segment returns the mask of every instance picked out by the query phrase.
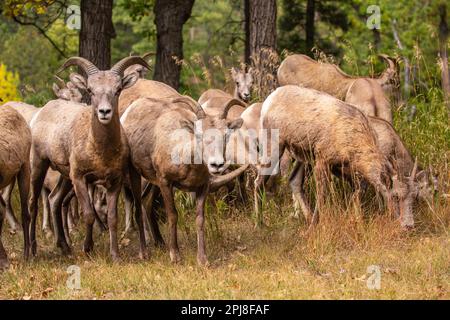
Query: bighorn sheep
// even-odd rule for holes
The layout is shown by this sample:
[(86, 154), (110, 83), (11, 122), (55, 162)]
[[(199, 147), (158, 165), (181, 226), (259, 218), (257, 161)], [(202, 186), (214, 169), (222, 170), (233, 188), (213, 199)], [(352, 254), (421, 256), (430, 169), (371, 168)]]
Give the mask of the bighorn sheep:
[[(43, 231), (47, 234), (51, 233), (50, 222), (49, 218), (50, 214), (48, 202), (48, 195), (51, 190), (52, 182), (56, 173), (50, 169), (47, 175), (44, 183), (44, 187), (42, 195), (42, 200), (44, 209), (43, 212), (43, 223), (42, 227)], [(3, 198), (6, 204), (6, 217), (11, 229), (11, 232), (15, 233), (20, 227), (20, 225), (15, 216), (11, 203), (11, 197), (14, 186), (14, 181), (3, 190)], [(40, 109), (32, 105), (21, 102), (16, 102), (12, 101), (4, 104), (2, 107), (10, 107), (17, 111), (26, 121), (29, 126), (31, 119), (38, 111)]]
[[(198, 248), (197, 259), (199, 264), (203, 265), (207, 263), (204, 239), (204, 207), (207, 195), (210, 190), (214, 190), (241, 174), (246, 169), (245, 165), (223, 176), (216, 176), (226, 170), (223, 140), (227, 141), (228, 131), (238, 129), (242, 124), (242, 118), (229, 122), (226, 118), (230, 105), (225, 106), (223, 113), (218, 117), (213, 117), (206, 115), (201, 106), (187, 96), (168, 99), (159, 99), (141, 98), (132, 103), (121, 117), (121, 121), (127, 136), (130, 146), (132, 163), (142, 175), (146, 179), (152, 184), (158, 186), (162, 194), (169, 224), (169, 245), (171, 262), (179, 262), (180, 258), (177, 239), (177, 212), (175, 207), (173, 189), (175, 187), (185, 191), (196, 192), (197, 203), (196, 216)], [(158, 226), (153, 225), (152, 229), (159, 233)]]
[[(30, 163), (29, 159), (31, 144), (31, 135), (29, 127), (23, 117), (13, 109), (8, 107), (2, 106), (0, 109), (0, 189), (1, 189), (11, 184), (13, 180), (17, 179), (19, 188), (24, 242), (24, 257), (28, 260), (30, 244), (28, 230), (29, 226), (28, 196), (29, 194), (30, 170)], [(7, 255), (1, 240), (1, 234), (5, 211), (5, 202), (0, 194), (0, 271), (8, 267), (8, 262)]]
[[(137, 64), (129, 67), (124, 71), (124, 75), (126, 76), (133, 72), (136, 72), (139, 76), (139, 78), (143, 79), (147, 76), (149, 69), (146, 67), (139, 64)], [(145, 60), (147, 60), (148, 57), (155, 55), (155, 53), (154, 52), (150, 52), (145, 54), (141, 57)]]
[(331, 64), (318, 62), (305, 55), (297, 54), (287, 57), (280, 65), (277, 75), (280, 86), (291, 84), (313, 89), (327, 93), (339, 99), (355, 105), (366, 115), (379, 117), (392, 124), (392, 113), (389, 101), (385, 94), (381, 85), (386, 83), (386, 79), (391, 75), (395, 73), (394, 65), (390, 63), (388, 68), (379, 79), (374, 79), (366, 77), (354, 77), (350, 76), (345, 73), (335, 65)]
[(202, 105), (207, 101), (213, 97), (223, 97), (239, 99), (245, 102), (249, 101), (251, 97), (251, 88), (253, 84), (252, 68), (249, 68), (247, 72), (242, 71), (234, 67), (231, 70), (231, 76), (235, 83), (235, 87), (233, 96), (226, 92), (222, 90), (218, 89), (210, 89), (204, 92), (199, 98), (198, 102)]
[[(396, 170), (397, 175), (392, 178), (394, 185), (398, 185), (398, 180), (408, 186), (410, 191), (410, 202), (417, 196), (428, 201), (437, 190), (437, 180), (430, 173), (416, 165), (416, 170), (414, 160), (393, 127), (386, 121), (379, 118), (367, 116), (369, 125), (375, 135), (377, 145), (382, 154), (390, 161)], [(308, 209), (308, 204), (302, 187), (305, 176), (305, 168), (301, 163), (296, 163), (289, 181), (293, 192), (294, 208), (295, 211), (294, 216), (298, 216), (300, 208), (307, 218), (310, 213)], [(335, 166), (332, 172), (339, 176), (342, 175), (350, 181), (354, 178), (350, 169), (348, 166)], [(413, 177), (411, 174), (414, 170), (418, 171)]]
[(31, 122), (33, 141), (31, 153), (31, 162), (32, 168), (30, 210), (32, 214), (31, 237), (33, 254), (36, 252), (35, 228), (37, 213), (37, 199), (41, 191), (44, 178), (49, 166), (60, 172), (61, 176), (56, 187), (50, 196), (57, 246), (65, 253), (70, 252), (63, 230), (61, 212), (62, 201), (73, 185), (75, 193), (82, 209), (87, 230), (83, 249), (88, 254), (93, 248), (93, 226), (96, 214), (88, 190), (94, 185), (103, 185), (107, 189), (108, 219), (110, 238), (110, 250), (113, 261), (119, 260), (117, 232), (117, 201), (125, 174), (130, 173), (131, 188), (135, 197), (137, 219), (141, 241), (140, 256), (145, 257), (145, 242), (141, 220), (140, 191), (140, 179), (133, 167), (129, 167), (129, 150), (126, 138), (120, 124), (118, 110), (118, 98), (122, 90), (131, 86), (137, 81), (138, 76), (135, 72), (123, 77), (124, 70), (132, 64), (141, 64), (148, 67), (147, 63), (140, 57), (130, 57), (124, 58), (107, 71), (101, 71), (88, 60), (78, 57), (72, 57), (65, 62), (60, 71), (74, 65), (80, 67), (86, 74), (86, 78), (73, 72), (70, 77), (71, 82), (79, 89), (88, 91), (92, 104), (88, 107), (83, 104), (61, 100), (50, 101), (38, 112)]
[(66, 83), (60, 78), (59, 77), (55, 77), (59, 84), (55, 83), (53, 84), (52, 88), (54, 93), (56, 97), (63, 100), (72, 101), (80, 103), (84, 101), (83, 96), (79, 89), (70, 81)]
[[(261, 158), (261, 167), (255, 183), (255, 208), (259, 223), (262, 222), (260, 199), (262, 188), (268, 177), (262, 174), (264, 168), (277, 163), (279, 159), (272, 155), (275, 146), (279, 146), (280, 156), (286, 148), (298, 162), (298, 171), (293, 173), (298, 188), (302, 188), (303, 170), (299, 169), (306, 164), (314, 162), (313, 169), (316, 181), (316, 209), (313, 214), (310, 208), (303, 208), (306, 216), (312, 216), (311, 222), (316, 223), (325, 199), (325, 190), (330, 178), (330, 169), (335, 166), (339, 167), (344, 165), (353, 173), (361, 176), (369, 183), (383, 196), (390, 211), (396, 212), (400, 209), (401, 226), (412, 227), (414, 223), (412, 211), (412, 200), (418, 191), (414, 182), (417, 171), (417, 164), (413, 167), (410, 178), (407, 182), (396, 178), (397, 171), (380, 150), (376, 142), (376, 138), (365, 115), (356, 108), (326, 94), (314, 90), (291, 85), (287, 85), (276, 90), (267, 98), (263, 105), (261, 113), (261, 127), (268, 130), (268, 144), (266, 148), (266, 156)], [(274, 128), (279, 130), (279, 140), (274, 147), (271, 142)], [(394, 180), (392, 189), (390, 179)]]

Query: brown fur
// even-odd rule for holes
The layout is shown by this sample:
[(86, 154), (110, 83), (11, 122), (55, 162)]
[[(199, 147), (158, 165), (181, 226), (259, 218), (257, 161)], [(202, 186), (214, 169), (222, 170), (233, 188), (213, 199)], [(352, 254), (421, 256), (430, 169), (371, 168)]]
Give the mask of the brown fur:
[[(351, 172), (362, 177), (371, 184), (383, 195), (390, 209), (394, 209), (390, 184), (390, 179), (393, 173), (391, 164), (379, 149), (376, 143), (376, 138), (364, 114), (354, 107), (319, 91), (288, 85), (278, 89), (267, 98), (262, 107), (261, 118), (263, 129), (279, 129), (280, 139), (280, 156), (286, 147), (299, 163), (314, 163), (314, 170), (316, 181), (318, 210), (314, 212), (312, 222), (317, 222), (318, 214), (325, 198), (325, 189), (330, 177), (330, 167), (344, 165), (350, 168)], [(255, 196), (259, 194), (264, 178), (259, 176), (256, 183)], [(256, 211), (260, 215), (259, 200), (256, 204)], [(312, 210), (308, 210), (307, 215), (311, 214)]]
[(48, 102), (31, 121), (33, 144), (31, 155), (32, 169), (32, 195), (30, 208), (32, 212), (32, 222), (31, 235), (33, 243), (32, 250), (36, 253), (35, 228), (37, 213), (37, 198), (41, 190), (44, 178), (49, 166), (61, 173), (57, 186), (51, 195), (52, 201), (52, 210), (55, 216), (56, 244), (65, 253), (71, 252), (64, 235), (61, 206), (65, 196), (71, 191), (72, 183), (77, 198), (81, 205), (87, 230), (83, 249), (88, 254), (93, 248), (93, 226), (96, 216), (92, 201), (91, 191), (95, 185), (102, 185), (107, 189), (108, 222), (110, 237), (110, 249), (113, 260), (118, 260), (117, 213), (117, 202), (125, 175), (129, 174), (133, 192), (136, 199), (136, 215), (139, 226), (141, 259), (145, 257), (145, 242), (141, 217), (140, 190), (140, 183), (136, 186), (139, 177), (129, 165), (129, 151), (126, 137), (120, 125), (118, 106), (118, 97), (122, 89), (133, 85), (139, 77), (134, 73), (123, 77), (124, 68), (132, 63), (146, 64), (140, 57), (129, 57), (120, 61), (108, 71), (101, 71), (84, 58), (75, 57), (70, 59), (64, 64), (63, 69), (73, 64), (82, 67), (87, 74), (87, 79), (75, 73), (70, 75), (71, 82), (79, 88), (90, 93), (91, 106), (59, 99)]
[[(27, 259), (29, 255), (29, 239), (28, 235), (29, 215), (27, 203), (28, 199), (30, 174), (29, 159), (31, 143), (31, 135), (30, 130), (24, 118), (16, 111), (12, 108), (3, 106), (0, 109), (0, 189), (10, 185), (14, 179), (17, 179), (19, 187), (22, 216), (22, 220), (24, 241), (24, 257)], [(1, 234), (5, 211), (5, 204), (3, 199), (0, 195), (0, 271), (8, 267), (8, 263), (7, 256), (1, 240)]]
[(291, 84), (313, 89), (327, 93), (341, 100), (354, 104), (363, 111), (366, 115), (379, 117), (391, 123), (392, 123), (392, 113), (389, 102), (385, 95), (381, 86), (377, 80), (365, 77), (353, 77), (346, 74), (336, 66), (331, 64), (318, 62), (305, 55), (296, 54), (288, 57), (282, 62), (278, 70), (278, 79), (280, 86)]
[[(199, 115), (192, 112), (182, 102), (174, 103), (169, 99), (154, 99), (142, 98), (133, 102), (121, 119), (125, 131), (130, 145), (132, 163), (143, 177), (161, 190), (169, 223), (169, 241), (170, 255), (172, 262), (178, 262), (180, 258), (176, 235), (177, 213), (174, 202), (173, 187), (192, 192), (196, 192), (197, 204), (197, 211), (198, 252), (197, 257), (199, 264), (206, 264), (207, 260), (205, 250), (203, 224), (204, 226), (204, 208), (206, 197), (209, 191), (211, 179), (211, 168), (209, 154), (211, 156), (209, 142), (203, 142), (204, 150), (201, 163), (195, 164), (175, 163), (172, 159), (172, 152), (181, 141), (177, 139), (189, 137), (189, 141), (195, 142), (194, 129), (194, 124), (198, 119)], [(228, 127), (234, 127), (227, 120), (208, 116), (200, 118), (203, 131), (214, 128), (223, 131)], [(178, 130), (184, 130), (182, 136), (172, 136)], [(213, 174), (224, 172), (222, 167), (221, 170)], [(153, 229), (157, 229), (157, 224)]]
[(176, 90), (169, 86), (161, 82), (150, 80), (143, 79), (139, 79), (134, 86), (127, 89), (123, 90), (119, 98), (119, 113), (121, 117), (125, 111), (131, 103), (140, 98), (166, 98), (179, 97), (180, 95)]

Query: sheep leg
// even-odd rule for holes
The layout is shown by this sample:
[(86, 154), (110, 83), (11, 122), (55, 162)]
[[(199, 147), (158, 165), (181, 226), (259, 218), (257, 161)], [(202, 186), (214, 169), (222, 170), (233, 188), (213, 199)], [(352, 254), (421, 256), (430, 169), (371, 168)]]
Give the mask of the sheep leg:
[(1, 240), (2, 229), (4, 217), (5, 216), (6, 206), (2, 197), (0, 193), (0, 272), (7, 269), (9, 267), (9, 263), (7, 257), (7, 255)]
[(239, 200), (244, 204), (246, 204), (248, 201), (248, 196), (247, 192), (245, 188), (246, 182), (246, 178), (245, 174), (243, 174), (238, 177), (238, 184)]
[(75, 195), (75, 193), (71, 200), (70, 205), (70, 213), (68, 219), (68, 224), (70, 233), (71, 231), (72, 233), (75, 227), (78, 223), (80, 218), (78, 205), (78, 201)]
[(37, 250), (36, 231), (36, 223), (38, 212), (38, 202), (42, 189), (44, 181), (49, 165), (49, 161), (39, 159), (38, 155), (32, 153), (31, 158), (31, 187), (30, 192), (31, 194), (29, 210), (31, 214), (30, 237), (32, 254), (36, 255)]
[(105, 221), (107, 220), (107, 216), (103, 215), (104, 216), (100, 217), (97, 211), (95, 203), (95, 195), (96, 189), (95, 185), (89, 184), (88, 189), (90, 200), (93, 205), (94, 214), (95, 220), (94, 224), (96, 224), (101, 232), (103, 232), (107, 230), (107, 225), (106, 227)]
[(20, 224), (14, 214), (14, 212), (11, 204), (12, 192), (14, 188), (15, 183), (14, 179), (3, 191), (3, 195), (2, 195), (6, 205), (6, 213), (5, 211), (7, 221), (10, 227), (10, 229), (11, 233), (15, 234), (20, 227)]
[(263, 175), (259, 172), (258, 171), (258, 175), (255, 181), (254, 193), (255, 203), (255, 228), (259, 228), (263, 226), (263, 220), (262, 205), (264, 193), (264, 187), (268, 180), (271, 176), (267, 175)]
[[(120, 261), (119, 253), (117, 229), (118, 220), (117, 205), (122, 185), (122, 181), (117, 182), (117, 183), (107, 190), (106, 196), (107, 206), (107, 216), (108, 224), (110, 239), (110, 253), (113, 261), (116, 262)], [(144, 240), (144, 250), (145, 248), (145, 238)], [(140, 250), (142, 252), (142, 242)], [(142, 254), (140, 251), (140, 257)]]
[(56, 245), (61, 251), (63, 255), (70, 254), (71, 250), (66, 240), (63, 224), (62, 213), (62, 204), (65, 197), (70, 191), (72, 187), (70, 180), (60, 176), (57, 185), (54, 189), (50, 194), (49, 198), (52, 217), (55, 235)]
[(64, 199), (62, 203), (62, 211), (63, 227), (66, 240), (66, 241), (70, 246), (71, 244), (70, 231), (69, 222), (71, 213), (70, 212), (70, 208), (71, 200), (73, 199), (74, 195), (74, 189), (72, 188), (69, 192), (64, 198)]
[(90, 199), (87, 185), (83, 178), (76, 177), (72, 179), (74, 187), (75, 193), (77, 197), (83, 213), (84, 221), (86, 228), (86, 233), (83, 247), (83, 251), (88, 255), (92, 250), (94, 245), (93, 236), (93, 227), (95, 220), (94, 210), (92, 203)]
[(207, 184), (206, 186), (196, 192), (197, 203), (196, 212), (196, 216), (197, 238), (198, 245), (197, 260), (198, 264), (204, 266), (208, 264), (208, 261), (206, 256), (205, 247), (204, 224), (204, 218), (205, 204), (209, 190), (209, 185)]
[(146, 250), (146, 245), (144, 228), (142, 210), (142, 206), (141, 183), (141, 178), (139, 174), (131, 164), (130, 169), (130, 175), (131, 189), (135, 206), (135, 220), (138, 226), (139, 235), (140, 243), (140, 248), (139, 255), (140, 259), (147, 259), (148, 257)]
[(133, 196), (132, 191), (128, 188), (124, 187), (123, 190), (124, 197), (125, 211), (125, 218), (126, 216), (125, 224), (125, 228), (124, 233), (127, 234), (135, 230), (135, 227), (132, 214), (133, 202)]
[(327, 190), (328, 183), (330, 182), (330, 177), (328, 168), (326, 163), (322, 162), (324, 161), (317, 160), (314, 168), (314, 172), (316, 183), (316, 207), (312, 216), (310, 228), (318, 223), (319, 217), (319, 213), (324, 209), (325, 203), (325, 197)]
[(289, 178), (289, 183), (291, 188), (294, 205), (294, 212), (293, 217), (298, 218), (300, 209), (302, 211), (306, 221), (309, 223), (312, 216), (312, 211), (310, 206), (306, 197), (305, 191), (303, 187), (305, 179), (305, 163), (298, 161), (296, 161), (292, 172)]
[[(148, 198), (144, 200), (146, 204), (145, 209), (149, 223), (151, 232), (156, 246), (161, 248), (165, 246), (165, 243), (161, 234), (158, 224), (156, 203), (156, 199), (160, 194), (160, 190), (157, 186), (148, 184), (150, 190), (148, 193)], [(146, 188), (147, 190), (147, 185)]]
[(30, 221), (30, 216), (28, 206), (28, 202), (30, 187), (30, 164), (27, 160), (19, 172), (17, 177), (18, 183), (18, 187), (20, 196), (21, 214), (22, 222), (22, 226), (24, 241), (24, 256), (25, 260), (29, 260), (30, 250), (29, 225)]
[(170, 258), (173, 263), (177, 263), (181, 261), (177, 239), (177, 226), (178, 216), (174, 201), (172, 186), (166, 181), (160, 182), (160, 188), (166, 212), (168, 217), (169, 233), (169, 246)]
[(50, 209), (49, 196), (50, 192), (44, 187), (41, 193), (41, 197), (43, 205), (43, 224), (42, 229), (48, 239), (49, 238), (53, 235), (53, 230), (51, 224), (50, 213)]

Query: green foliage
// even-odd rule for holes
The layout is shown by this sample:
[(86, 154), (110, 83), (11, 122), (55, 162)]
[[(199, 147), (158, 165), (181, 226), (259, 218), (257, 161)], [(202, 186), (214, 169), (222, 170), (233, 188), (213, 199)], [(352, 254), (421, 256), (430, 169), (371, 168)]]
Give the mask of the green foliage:
[(0, 63), (0, 98), (4, 101), (15, 101), (19, 100), (19, 94), (18, 90), (19, 80), (19, 74), (8, 71), (6, 65)]

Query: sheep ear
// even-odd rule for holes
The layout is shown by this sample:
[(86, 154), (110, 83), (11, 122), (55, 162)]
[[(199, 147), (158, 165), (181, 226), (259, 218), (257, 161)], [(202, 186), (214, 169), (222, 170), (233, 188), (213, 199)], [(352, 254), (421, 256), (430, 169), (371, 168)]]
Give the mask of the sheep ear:
[(227, 125), (230, 130), (236, 130), (240, 128), (243, 124), (243, 119), (241, 118), (237, 118), (239, 119), (236, 119), (228, 123), (228, 125)]
[(71, 82), (78, 88), (80, 89), (87, 90), (87, 86), (86, 79), (82, 76), (76, 73), (71, 73), (69, 77)]
[(56, 97), (59, 97), (59, 95), (60, 90), (59, 86), (55, 83), (54, 82), (52, 88), (54, 93)]
[(231, 72), (232, 78), (235, 80), (239, 72), (235, 67), (232, 67)]
[(139, 78), (139, 74), (136, 72), (132, 72), (124, 77), (122, 80), (122, 89), (124, 89), (128, 88), (132, 86), (136, 83)]

